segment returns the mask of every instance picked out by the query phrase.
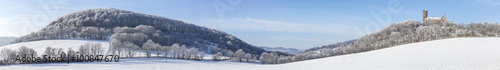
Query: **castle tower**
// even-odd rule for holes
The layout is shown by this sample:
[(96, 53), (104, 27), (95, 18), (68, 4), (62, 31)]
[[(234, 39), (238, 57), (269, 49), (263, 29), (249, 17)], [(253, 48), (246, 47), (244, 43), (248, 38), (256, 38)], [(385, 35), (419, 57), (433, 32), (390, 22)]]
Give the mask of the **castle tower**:
[(428, 13), (426, 9), (424, 9), (423, 12), (423, 20), (424, 22), (427, 17), (427, 13)]
[(447, 26), (446, 21), (447, 23), (446, 14), (443, 14), (445, 15), (441, 17), (441, 22), (443, 26)]

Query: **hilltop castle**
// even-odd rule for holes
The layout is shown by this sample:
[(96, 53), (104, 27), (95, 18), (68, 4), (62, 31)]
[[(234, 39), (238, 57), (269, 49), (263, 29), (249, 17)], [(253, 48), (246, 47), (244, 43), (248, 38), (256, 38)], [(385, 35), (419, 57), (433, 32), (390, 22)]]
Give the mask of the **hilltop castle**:
[(425, 8), (423, 11), (423, 21), (424, 25), (428, 25), (437, 24), (439, 25), (440, 24), (444, 26), (446, 26), (447, 19), (446, 18), (446, 14), (443, 15), (445, 16), (439, 17), (428, 17), (428, 12)]

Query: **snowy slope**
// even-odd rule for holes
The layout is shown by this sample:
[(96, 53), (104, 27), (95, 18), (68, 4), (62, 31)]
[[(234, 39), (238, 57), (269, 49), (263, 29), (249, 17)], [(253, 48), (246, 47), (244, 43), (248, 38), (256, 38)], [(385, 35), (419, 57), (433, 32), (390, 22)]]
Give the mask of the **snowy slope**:
[(378, 50), (355, 54), (340, 56), (324, 58), (320, 59), (301, 62), (292, 63), (288, 64), (283, 64), (283, 66), (292, 67), (307, 65), (308, 68), (323, 69), (350, 69), (373, 70), (373, 69), (380, 70), (404, 70), (411, 69), (426, 70), (430, 69), (439, 70), (455, 70), (459, 69), (472, 70), (485, 70), (500, 69), (500, 42), (500, 38), (455, 38), (451, 39), (447, 39), (431, 41), (409, 44)]
[(67, 39), (69, 40), (45, 40), (35, 41), (27, 42), (12, 44), (0, 47), (0, 49), (7, 48), (14, 50), (18, 50), (16, 49), (22, 46), (25, 46), (31, 48), (32, 48), (40, 55), (45, 51), (46, 47), (51, 46), (49, 47), (58, 48), (63, 48), (64, 51), (67, 51), (70, 47), (74, 50), (78, 50), (81, 44), (82, 45), (86, 43), (101, 43), (101, 45), (104, 49), (106, 53), (109, 47), (109, 43), (108, 41), (100, 40), (71, 40)]
[(454, 38), (452, 39), (447, 39), (423, 42), (397, 46), (389, 48), (361, 53), (338, 56), (318, 59), (283, 64), (271, 65), (267, 65), (251, 63), (244, 63), (228, 61), (211, 61), (207, 60), (201, 61), (169, 59), (165, 62), (165, 58), (141, 58), (123, 59), (118, 62), (102, 63), (89, 63), (91, 62), (83, 63), (72, 63), (68, 64), (64, 63), (36, 64), (9, 65), (5, 66), (0, 66), (0, 70), (11, 69), (26, 69), (31, 70), (46, 69), (63, 70), (67, 69), (78, 70), (108, 69), (123, 70), (157, 70), (161, 69), (178, 70), (430, 70), (490, 70), (496, 70), (500, 69), (500, 44), (500, 38)]

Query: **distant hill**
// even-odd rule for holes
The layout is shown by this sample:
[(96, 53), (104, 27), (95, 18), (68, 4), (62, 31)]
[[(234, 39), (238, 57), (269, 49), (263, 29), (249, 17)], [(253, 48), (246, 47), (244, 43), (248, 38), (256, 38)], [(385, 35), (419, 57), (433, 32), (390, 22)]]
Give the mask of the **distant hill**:
[(348, 41), (340, 42), (332, 44), (326, 45), (319, 47), (315, 47), (308, 49), (307, 48), (304, 52), (314, 51), (318, 51), (322, 49), (331, 49), (343, 46), (347, 46), (352, 43), (356, 41), (357, 40), (350, 40)]
[(175, 43), (178, 43), (182, 45), (186, 45), (188, 48), (193, 47), (203, 50), (207, 50), (211, 47), (216, 46), (216, 47), (233, 51), (240, 49), (247, 53), (256, 54), (260, 54), (266, 50), (251, 45), (230, 34), (217, 30), (181, 21), (160, 16), (134, 12), (126, 10), (111, 8), (96, 8), (92, 9), (87, 9), (71, 13), (61, 17), (53, 21), (49, 25), (37, 32), (26, 35), (19, 38), (11, 43), (16, 43), (41, 40), (58, 39), (82, 39), (105, 40), (117, 39), (123, 42), (131, 42), (138, 45), (141, 45), (149, 39), (150, 39), (159, 44), (165, 46), (169, 46)]
[(299, 52), (300, 52), (302, 51), (294, 48), (290, 48), (278, 47), (270, 47), (260, 46), (260, 48), (262, 48), (266, 50), (267, 51), (277, 51), (291, 54), (295, 54)]
[(500, 24), (496, 23), (490, 23), (486, 22), (482, 23), (475, 23), (465, 24), (461, 23), (457, 24), (452, 21), (444, 21), (436, 22), (433, 20), (426, 20), (422, 22), (414, 20), (407, 20), (401, 22), (392, 24), (376, 32), (371, 33), (360, 38), (343, 42), (336, 43), (319, 47), (315, 47), (299, 53), (290, 59), (294, 61), (299, 61), (320, 58), (326, 57), (343, 55), (347, 54), (358, 53), (382, 49), (390, 47), (420, 42), (436, 40), (451, 38), (470, 37), (500, 37)]
[(0, 46), (8, 45), (8, 44), (13, 41), (18, 37), (0, 37)]

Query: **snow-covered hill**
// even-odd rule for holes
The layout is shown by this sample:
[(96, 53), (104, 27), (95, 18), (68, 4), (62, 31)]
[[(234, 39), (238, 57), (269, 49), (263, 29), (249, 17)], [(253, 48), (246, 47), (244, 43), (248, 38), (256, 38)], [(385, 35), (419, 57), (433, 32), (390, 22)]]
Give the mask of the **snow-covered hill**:
[(300, 62), (296, 62), (287, 64), (283, 64), (283, 66), (291, 67), (302, 66), (307, 65), (308, 68), (325, 69), (337, 69), (342, 70), (346, 69), (373, 70), (406, 70), (410, 69), (425, 70), (431, 69), (436, 70), (487, 70), (500, 69), (500, 57), (498, 52), (500, 48), (500, 38), (453, 38), (451, 39), (447, 39), (431, 41), (402, 45), (378, 50), (354, 54), (345, 55), (312, 60)]
[[(33, 70), (43, 69), (58, 70), (64, 70), (68, 69), (77, 70), (108, 69), (125, 70), (129, 69), (134, 70), (156, 70), (160, 69), (181, 70), (430, 70), (463, 70), (461, 69), (470, 70), (491, 70), (500, 69), (500, 57), (498, 52), (500, 48), (500, 38), (454, 38), (450, 39), (447, 39), (423, 42), (403, 45), (367, 52), (346, 55), (330, 57), (318, 59), (295, 62), (285, 64), (267, 65), (251, 63), (244, 63), (229, 61), (212, 61), (208, 60), (200, 61), (189, 60), (169, 59), (165, 62), (165, 58), (141, 58), (123, 59), (118, 62), (111, 62), (107, 63), (103, 62), (99, 63), (72, 63), (68, 64), (64, 63), (36, 64), (9, 65), (5, 66), (0, 66), (0, 70), (11, 69), (24, 70), (22, 69)], [(59, 46), (69, 46), (69, 44)]]
[(254, 46), (245, 42), (237, 37), (222, 31), (217, 30), (174, 19), (166, 17), (130, 11), (128, 10), (112, 8), (93, 8), (91, 9), (86, 9), (67, 14), (58, 18), (40, 30), (20, 37), (13, 41), (12, 43), (18, 43), (42, 40), (65, 39), (81, 39), (104, 40), (111, 40), (115, 39), (120, 42), (130, 42), (136, 45), (141, 45), (149, 39), (163, 46), (169, 46), (175, 43), (197, 48), (201, 50), (207, 50), (203, 48), (211, 47), (215, 44), (218, 48), (222, 48), (225, 50), (236, 51), (240, 49), (247, 53), (258, 55), (263, 52), (267, 52), (265, 50)]
[(45, 40), (35, 41), (27, 42), (12, 44), (0, 47), (0, 49), (6, 48), (14, 50), (18, 50), (16, 49), (22, 46), (25, 46), (29, 48), (33, 48), (38, 54), (39, 55), (43, 55), (41, 54), (45, 51), (46, 47), (59, 48), (63, 48), (64, 51), (66, 51), (70, 48), (72, 48), (74, 50), (78, 50), (78, 48), (82, 45), (86, 43), (100, 43), (104, 49), (106, 53), (109, 47), (109, 43), (108, 41), (100, 40), (71, 40), (67, 39), (69, 40)]

